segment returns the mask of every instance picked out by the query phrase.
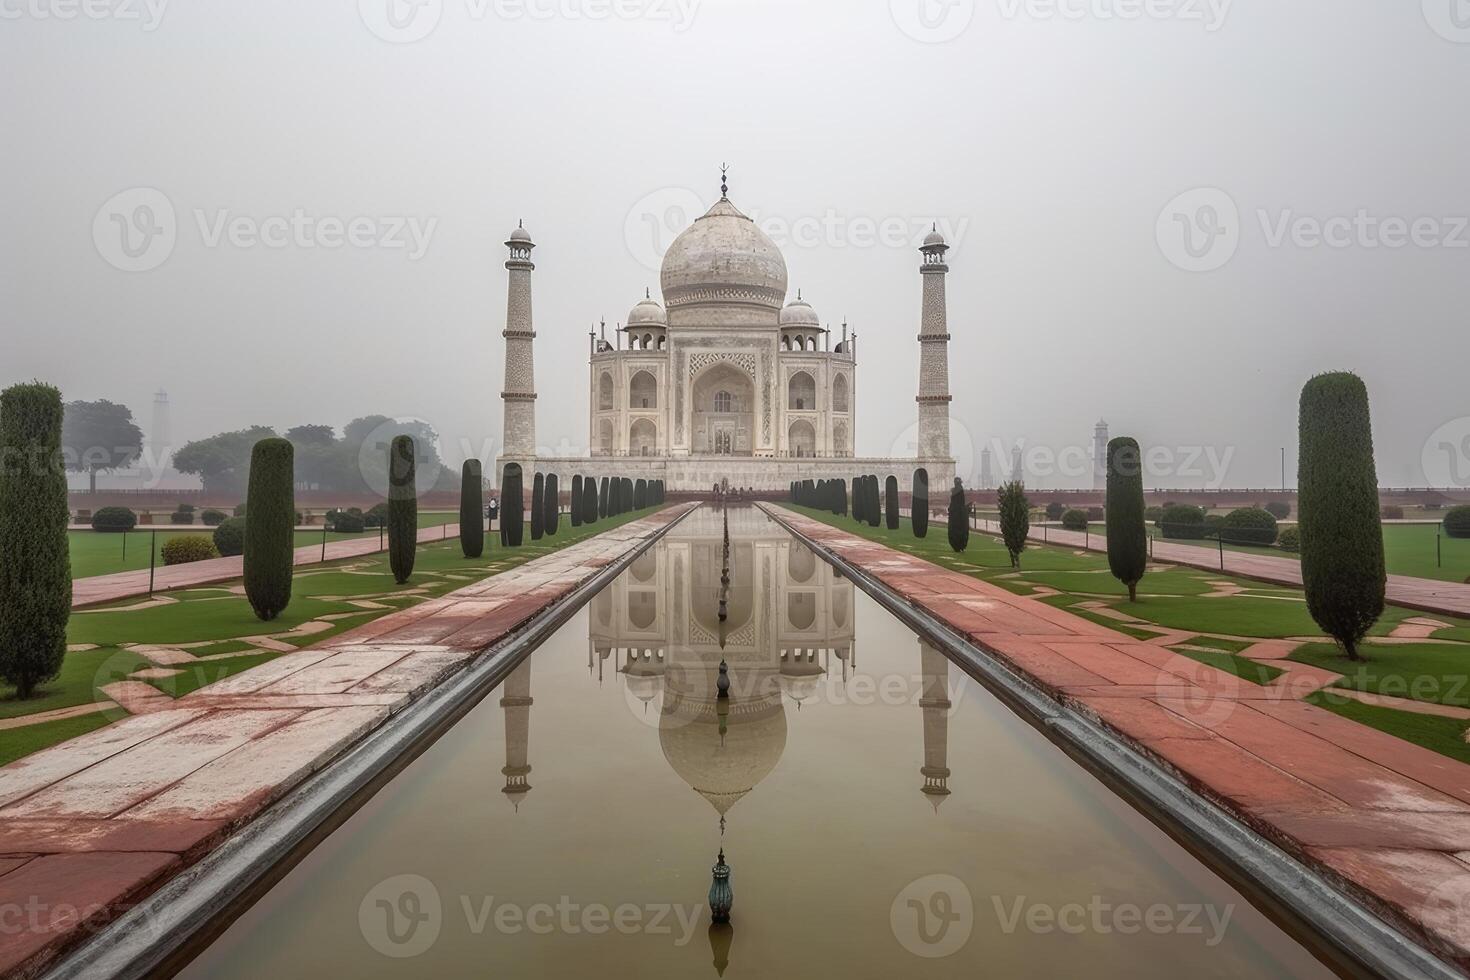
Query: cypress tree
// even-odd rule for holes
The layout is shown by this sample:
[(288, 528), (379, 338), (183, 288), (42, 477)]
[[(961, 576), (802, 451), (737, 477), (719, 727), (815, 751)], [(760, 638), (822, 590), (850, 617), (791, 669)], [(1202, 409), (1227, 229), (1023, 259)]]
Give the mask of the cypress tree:
[(1002, 536), (1008, 550), (1013, 567), (1020, 567), (1020, 555), (1025, 550), (1029, 531), (1030, 504), (1024, 492), (1024, 486), (1019, 480), (1003, 483), (998, 492), (998, 507)]
[(869, 526), (875, 528), (881, 526), (883, 519), (880, 484), (877, 475), (870, 475), (867, 479), (867, 501), (865, 509), (865, 513)]
[(602, 477), (599, 484), (598, 503), (598, 515), (599, 519), (604, 519), (609, 516), (610, 498), (610, 483), (608, 477)]
[(1146, 572), (1148, 556), (1141, 455), (1138, 443), (1132, 438), (1120, 437), (1110, 441), (1107, 452), (1106, 495), (1106, 533), (1109, 564), (1112, 574), (1128, 588), (1130, 601), (1137, 602), (1137, 586)]
[(277, 438), (259, 440), (253, 447), (247, 493), (247, 516), (243, 540), (244, 586), (247, 598), (256, 616), (263, 621), (273, 621), (291, 601), (296, 517), (294, 502), (294, 448), (288, 440)]
[(911, 524), (914, 536), (921, 539), (927, 536), (929, 503), (928, 490), (928, 478), (927, 469), (919, 468), (914, 471), (913, 478), (911, 508)]
[(574, 474), (572, 482), (569, 514), (572, 528), (581, 527), (584, 504), (583, 493), (583, 477), (579, 474)]
[(508, 547), (519, 547), (523, 544), (524, 530), (524, 505), (523, 470), (519, 464), (511, 463), (504, 468), (501, 482), (502, 488), (500, 513), (502, 545)]
[(464, 558), (477, 559), (483, 555), (485, 542), (482, 468), (479, 459), (469, 459), (463, 463), (459, 522), (460, 526), (460, 541)]
[(950, 545), (955, 552), (962, 552), (966, 550), (970, 533), (968, 515), (968, 504), (961, 479), (956, 476), (950, 497), (948, 509), (948, 537)]
[(531, 502), (531, 540), (535, 542), (540, 540), (544, 533), (544, 509), (545, 475), (539, 472), (534, 475)]
[[(389, 496), (388, 531), (390, 566), (396, 581), (400, 584), (406, 583), (413, 572), (416, 557), (417, 522), (416, 462), (415, 445), (411, 436), (403, 435), (394, 438), (389, 449)], [(254, 513), (250, 511), (247, 520), (247, 555), (250, 524), (254, 519)]]
[(546, 536), (550, 537), (556, 535), (559, 529), (560, 511), (560, 496), (559, 477), (554, 472), (546, 476), (543, 515), (543, 529)]
[(1344, 372), (1319, 375), (1305, 385), (1300, 402), (1299, 521), (1302, 573), (1309, 611), (1318, 624), (1342, 646), (1349, 660), (1359, 660), (1358, 644), (1381, 615), (1385, 605), (1386, 573), (1382, 527), (1373, 449), (1369, 400), (1365, 384), (1356, 375)]
[(71, 610), (72, 580), (69, 556), (67, 483), (60, 446), (64, 411), (59, 389), (44, 383), (17, 384), (0, 393), (0, 677), (15, 687), (18, 699), (30, 699), (37, 687), (59, 676), (66, 650), (66, 629)]
[(899, 502), (899, 491), (897, 477), (890, 475), (887, 479), (885, 485), (885, 509), (886, 525), (889, 530), (898, 530), (900, 525)]
[(583, 497), (582, 501), (583, 515), (583, 525), (595, 525), (598, 520), (598, 507), (597, 482), (595, 477), (586, 476), (583, 482)]

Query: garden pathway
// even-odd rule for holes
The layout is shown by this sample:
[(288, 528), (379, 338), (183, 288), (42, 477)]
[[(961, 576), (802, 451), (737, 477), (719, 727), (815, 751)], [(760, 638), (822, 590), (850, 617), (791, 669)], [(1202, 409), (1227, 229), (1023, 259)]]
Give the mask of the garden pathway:
[[(1470, 766), (1301, 701), (1299, 687), (1315, 687), (1321, 678), (1287, 676), (1262, 687), (1149, 642), (1142, 642), (1059, 609), (783, 509), (761, 505), (820, 550), (840, 556), (1035, 683), (1052, 698), (1110, 728), (1144, 754), (1176, 772), (1188, 785), (1310, 866), (1315, 867), (1442, 956), (1470, 968)], [(1258, 651), (1277, 664), (1284, 644)]]
[[(210, 559), (177, 566), (159, 566), (153, 572), (152, 591), (157, 592), (217, 583), (240, 578), (243, 574), (243, 557), (235, 556)], [(73, 609), (150, 594), (150, 570), (143, 569), (75, 579), (73, 583)], [(296, 548), (293, 563), (300, 566), (379, 553), (384, 550), (377, 535), (367, 535), (359, 539), (330, 541), (325, 545), (325, 559), (322, 545), (318, 544)], [(458, 536), (458, 523), (422, 529), (418, 532), (417, 542), (424, 544)]]
[(392, 613), (310, 648), (287, 654), (161, 706), (0, 768), (0, 909), (20, 910), (0, 931), (0, 976), (34, 975), (61, 952), (153, 891), (223, 841), (228, 835), (403, 709), (630, 551), (639, 547), (698, 505), (680, 504), (620, 526), (444, 596)]
[[(1225, 573), (1272, 583), (1298, 587), (1303, 585), (1300, 562), (1292, 559), (1230, 551), (1224, 551), (1223, 570), (1221, 555), (1217, 549), (1155, 539), (1152, 553), (1154, 560)], [(1470, 585), (1390, 574), (1387, 586), (1387, 598), (1390, 603), (1418, 610), (1470, 616)], [(1045, 531), (1032, 529), (1030, 540), (1100, 552), (1106, 552), (1106, 536), (1047, 527)], [(999, 536), (1001, 527), (997, 521), (982, 519), (976, 522), (977, 529)]]

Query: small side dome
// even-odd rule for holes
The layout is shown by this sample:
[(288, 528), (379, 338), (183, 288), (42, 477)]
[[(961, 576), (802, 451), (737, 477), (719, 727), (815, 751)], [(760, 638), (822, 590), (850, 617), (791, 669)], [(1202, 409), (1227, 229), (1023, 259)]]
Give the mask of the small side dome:
[(944, 237), (941, 233), (939, 233), (936, 226), (933, 231), (924, 238), (924, 246), (937, 246), (946, 244)]
[(531, 235), (524, 227), (522, 222), (510, 235), (509, 241), (521, 241), (528, 242), (532, 241)]
[(628, 328), (651, 327), (666, 328), (668, 321), (667, 314), (664, 308), (659, 302), (652, 299), (650, 294), (646, 294), (645, 298), (633, 307), (628, 316), (627, 323)]
[(802, 299), (798, 290), (798, 297), (786, 305), (781, 311), (779, 318), (779, 327), (784, 328), (820, 328), (820, 319), (811, 305)]

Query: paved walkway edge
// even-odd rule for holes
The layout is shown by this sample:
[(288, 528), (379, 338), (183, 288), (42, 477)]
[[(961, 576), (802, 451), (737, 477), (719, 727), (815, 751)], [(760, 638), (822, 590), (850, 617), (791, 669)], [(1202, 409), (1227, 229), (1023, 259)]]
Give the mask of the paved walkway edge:
[(375, 781), (385, 783), (477, 704), (479, 700), (601, 590), (698, 507), (690, 507), (504, 639), (482, 652), (478, 659), (391, 718), (203, 857), (53, 965), (45, 975), (50, 980), (105, 976), (114, 980), (148, 977), (163, 966), (179, 967), (189, 942), (217, 923), (221, 916), (242, 913), (258, 884), (273, 884), (269, 876), (285, 862), (305, 855), (301, 848), (317, 834), (333, 830), (376, 792)]
[(764, 511), (903, 622), (975, 672), (993, 693), (1112, 785), (1149, 816), (1202, 849), (1234, 875), (1253, 886), (1312, 931), (1351, 964), (1376, 976), (1400, 978), (1457, 978), (1465, 975), (1422, 947), (1415, 939), (1375, 914), (1320, 873), (1301, 862), (1198, 793), (1127, 740), (1056, 700), (1031, 678), (969, 638), (958, 636), (945, 621), (907, 602), (872, 575), (801, 532), (778, 508), (759, 504)]

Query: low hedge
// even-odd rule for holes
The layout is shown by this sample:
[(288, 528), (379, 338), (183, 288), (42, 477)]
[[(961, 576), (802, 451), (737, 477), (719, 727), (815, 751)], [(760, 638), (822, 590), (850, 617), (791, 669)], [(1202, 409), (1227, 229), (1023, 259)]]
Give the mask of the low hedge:
[(326, 525), (332, 530), (338, 533), (362, 533), (366, 527), (366, 517), (359, 508), (350, 508), (345, 510), (339, 509), (331, 509), (325, 516)]
[(245, 519), (240, 516), (227, 519), (217, 526), (212, 535), (213, 542), (220, 556), (237, 556), (243, 554)]
[(1279, 521), (1288, 518), (1292, 512), (1292, 508), (1289, 503), (1282, 501), (1271, 501), (1266, 504), (1263, 509), (1269, 513)]
[(1385, 520), (1400, 520), (1404, 519), (1404, 508), (1399, 505), (1384, 505), (1381, 509), (1381, 518)]
[(193, 525), (195, 516), (192, 510), (186, 511), (180, 510), (170, 514), (170, 523), (174, 525)]
[(1268, 546), (1276, 543), (1278, 536), (1277, 518), (1266, 510), (1259, 508), (1239, 508), (1225, 516), (1220, 529), (1221, 537), (1226, 543)]
[(1470, 538), (1470, 505), (1463, 505), (1452, 508), (1447, 512), (1443, 521), (1443, 525), (1446, 535), (1453, 538)]
[(215, 509), (205, 509), (201, 515), (201, 523), (206, 526), (211, 527), (217, 527), (227, 519), (227, 515), (222, 511)]
[(1052, 501), (1046, 505), (1045, 512), (1046, 519), (1050, 521), (1058, 521), (1062, 519), (1068, 509), (1065, 504), (1059, 501)]
[(1062, 527), (1067, 530), (1074, 531), (1086, 531), (1089, 525), (1089, 516), (1087, 512), (1077, 509), (1066, 510), (1061, 519)]
[(1299, 553), (1301, 544), (1300, 529), (1296, 526), (1290, 526), (1281, 530), (1277, 540), (1281, 550), (1291, 553)]
[(133, 511), (125, 507), (111, 506), (98, 509), (91, 518), (91, 525), (95, 531), (110, 532), (122, 532), (129, 531), (135, 528), (137, 524), (137, 516)]
[(220, 557), (220, 553), (211, 539), (202, 533), (196, 534), (190, 533), (171, 538), (164, 543), (160, 550), (163, 563), (167, 566), (185, 564)]

